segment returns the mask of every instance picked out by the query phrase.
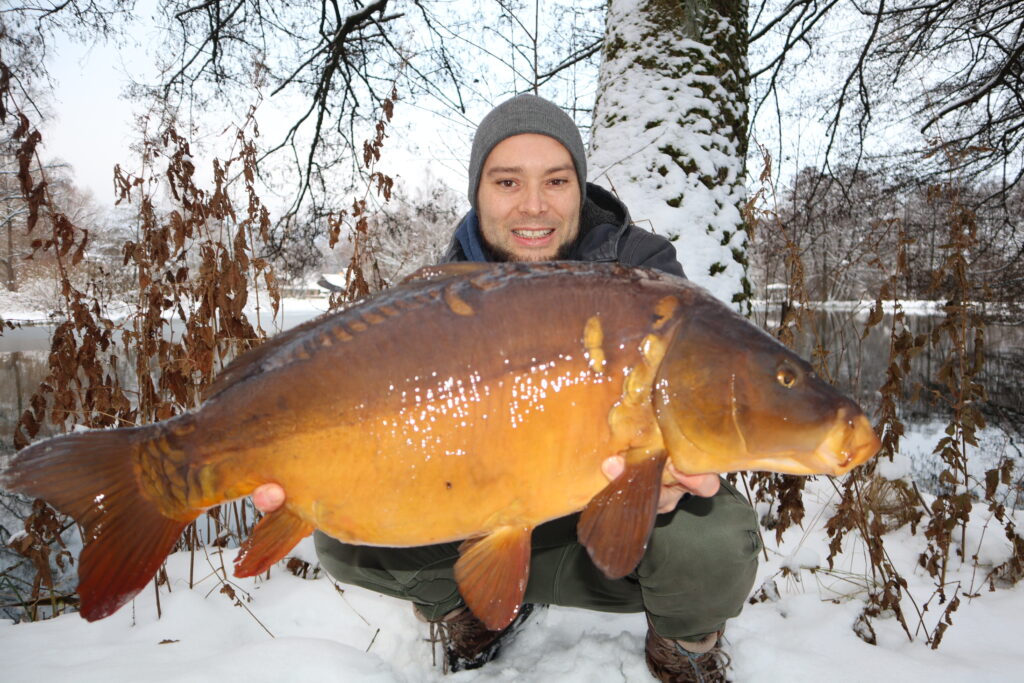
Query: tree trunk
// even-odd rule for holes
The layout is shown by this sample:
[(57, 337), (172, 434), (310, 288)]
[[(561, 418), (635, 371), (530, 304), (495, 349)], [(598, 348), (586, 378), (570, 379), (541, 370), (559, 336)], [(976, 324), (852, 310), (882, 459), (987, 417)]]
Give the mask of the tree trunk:
[(7, 221), (7, 259), (0, 259), (0, 265), (3, 265), (5, 273), (4, 282), (7, 290), (12, 292), (17, 290), (16, 279), (14, 267), (13, 227), (11, 224), (11, 217)]
[(16, 291), (15, 274), (11, 260), (0, 259), (0, 268), (4, 273), (3, 279), (5, 286), (8, 291)]
[(629, 207), (634, 223), (672, 239), (687, 275), (722, 299), (748, 311), (751, 287), (747, 278), (746, 235), (742, 214), (745, 198), (745, 166), (747, 123), (747, 4), (738, 0), (610, 0), (604, 50), (593, 121), (590, 155), (591, 178), (615, 192)]

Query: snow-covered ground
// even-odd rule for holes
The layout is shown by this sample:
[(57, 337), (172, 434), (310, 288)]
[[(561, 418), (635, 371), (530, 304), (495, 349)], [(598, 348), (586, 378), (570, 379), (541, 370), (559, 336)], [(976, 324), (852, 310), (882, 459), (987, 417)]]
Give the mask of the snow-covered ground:
[[(278, 564), (268, 579), (230, 579), (235, 598), (222, 590), (219, 568), (230, 563), (236, 550), (212, 551), (215, 555), (196, 555), (197, 587), (188, 589), (189, 554), (171, 555), (167, 564), (171, 587), (161, 587), (159, 619), (152, 585), (114, 616), (91, 624), (73, 614), (35, 623), (0, 623), (0, 659), (4, 681), (211, 681), (442, 681), (441, 669), (433, 665), (426, 625), (418, 621), (406, 603), (354, 587), (337, 586), (327, 578), (301, 579)], [(989, 591), (984, 580), (986, 569), (966, 565), (948, 576), (950, 595), (958, 584), (961, 603), (938, 651), (930, 650), (921, 632), (912, 643), (893, 617), (873, 620), (878, 644), (872, 647), (858, 638), (852, 627), (863, 605), (864, 587), (870, 580), (862, 545), (851, 536), (833, 570), (821, 569), (828, 547), (822, 525), (836, 494), (827, 479), (811, 481), (806, 498), (808, 513), (803, 529), (789, 529), (780, 547), (767, 534), (768, 560), (763, 561), (756, 586), (774, 583), (779, 599), (751, 604), (726, 627), (734, 681), (791, 683), (795, 681), (903, 682), (1024, 681), (1024, 619), (1024, 587)], [(482, 669), (451, 675), (451, 681), (649, 681), (643, 658), (645, 623), (641, 614), (616, 615), (553, 607), (537, 611), (497, 660)], [(912, 630), (918, 629), (918, 608), (925, 628), (932, 631), (944, 608), (934, 596), (934, 582), (915, 566), (924, 541), (904, 528), (887, 536), (886, 547), (895, 566), (909, 582), (904, 608)], [(968, 535), (969, 552), (987, 564), (1005, 559), (1009, 549), (998, 525), (988, 525), (979, 506)], [(315, 562), (309, 538), (298, 547), (295, 555)], [(795, 573), (783, 578), (782, 566), (794, 567)]]

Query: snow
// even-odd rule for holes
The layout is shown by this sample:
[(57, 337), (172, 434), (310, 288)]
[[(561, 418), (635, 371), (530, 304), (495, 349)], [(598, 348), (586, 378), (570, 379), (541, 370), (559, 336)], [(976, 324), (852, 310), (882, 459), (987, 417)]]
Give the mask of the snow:
[[(649, 680), (643, 656), (646, 623), (642, 614), (610, 614), (558, 607), (537, 610), (506, 646), (501, 657), (481, 669), (445, 677), (433, 661), (426, 625), (415, 618), (409, 604), (356, 587), (338, 585), (323, 575), (303, 580), (277, 565), (268, 579), (229, 579), (237, 599), (222, 591), (222, 566), (229, 566), (236, 551), (211, 549), (195, 556), (196, 587), (188, 589), (189, 553), (172, 554), (166, 565), (172, 586), (160, 588), (161, 615), (158, 619), (152, 584), (112, 617), (90, 624), (73, 613), (37, 623), (0, 623), (0, 654), (5, 680), (189, 682), (312, 680), (337, 681), (561, 681), (600, 682)], [(726, 626), (726, 648), (732, 660), (732, 680), (762, 683), (825, 680), (836, 683), (899, 680), (903, 682), (1024, 681), (1024, 654), (1018, 645), (1024, 630), (1019, 617), (1024, 610), (1024, 586), (990, 592), (985, 581), (986, 568), (963, 564), (948, 575), (947, 591), (958, 590), (962, 602), (939, 648), (932, 651), (922, 635), (934, 629), (946, 606), (938, 604), (933, 580), (916, 567), (925, 540), (903, 528), (886, 536), (886, 550), (908, 583), (903, 609), (916, 640), (909, 640), (894, 617), (873, 619), (878, 645), (871, 646), (851, 630), (863, 607), (865, 588), (871, 580), (862, 543), (849, 536), (833, 570), (826, 567), (827, 540), (822, 527), (837, 493), (824, 477), (808, 483), (806, 528), (788, 530), (779, 546), (767, 532), (768, 559), (761, 565), (754, 589), (765, 586), (772, 599), (750, 605)], [(1002, 562), (1008, 555), (1008, 545), (993, 524), (982, 562)], [(972, 544), (982, 535), (987, 517), (976, 510), (970, 526)], [(308, 559), (315, 558), (308, 538), (292, 554)]]
[(18, 292), (13, 292), (0, 288), (0, 319), (15, 324), (42, 324), (51, 322), (55, 319), (46, 306), (47, 298), (41, 297), (34, 293)]

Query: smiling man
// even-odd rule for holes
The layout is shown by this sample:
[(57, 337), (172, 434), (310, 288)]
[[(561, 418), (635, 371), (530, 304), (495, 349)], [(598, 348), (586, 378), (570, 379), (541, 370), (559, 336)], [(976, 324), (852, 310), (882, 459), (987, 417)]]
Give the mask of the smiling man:
[(603, 188), (586, 182), (587, 171), (585, 151), (579, 131), (572, 119), (554, 104), (533, 95), (520, 95), (499, 105), (482, 120), (474, 137), (469, 164), (468, 196), (472, 209), (459, 224), (444, 261), (531, 261), (554, 260), (612, 261), (655, 268), (678, 275), (684, 274), (670, 241), (632, 225), (626, 207)]
[[(596, 568), (575, 535), (578, 514), (549, 522), (534, 529), (525, 603), (518, 619), (503, 632), (488, 631), (463, 604), (452, 570), (459, 555), (459, 542), (412, 548), (387, 548), (347, 545), (316, 531), (315, 544), (323, 568), (336, 579), (414, 602), (417, 615), (431, 624), (431, 637), (444, 648), (447, 670), (479, 668), (497, 655), (499, 646), (531, 613), (533, 605), (562, 605), (611, 612), (645, 612), (648, 626), (644, 655), (651, 673), (662, 681), (724, 681), (727, 661), (718, 644), (726, 620), (739, 614), (752, 587), (760, 546), (755, 515), (744, 497), (716, 474), (684, 476), (668, 465), (659, 501), (658, 519), (641, 562), (631, 574), (613, 581)], [(456, 229), (444, 261), (540, 261), (557, 259), (618, 262), (684, 275), (671, 243), (632, 224), (625, 206), (603, 188), (587, 183), (584, 146), (576, 125), (561, 109), (540, 97), (521, 95), (498, 106), (482, 121), (474, 137), (469, 168), (469, 199), (472, 207)], [(265, 513), (283, 504), (285, 492), (270, 483), (253, 492), (254, 503)], [(603, 473), (611, 480), (623, 473), (623, 457), (614, 455), (603, 463)]]

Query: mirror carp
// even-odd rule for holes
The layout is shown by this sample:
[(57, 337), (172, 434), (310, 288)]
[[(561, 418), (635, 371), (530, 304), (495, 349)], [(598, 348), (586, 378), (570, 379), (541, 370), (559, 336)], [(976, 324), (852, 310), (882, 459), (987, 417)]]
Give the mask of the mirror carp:
[[(69, 434), (38, 442), (18, 453), (0, 480), (7, 488), (45, 500), (83, 525), (86, 542), (79, 561), (81, 615), (92, 621), (118, 610), (148, 583), (189, 522), (211, 506), (250, 494), (259, 484), (278, 482), (288, 494), (284, 506), (260, 520), (235, 561), (236, 577), (263, 573), (316, 528), (346, 543), (401, 547), (464, 540), (454, 571), (466, 604), (490, 629), (501, 629), (517, 615), (527, 583), (532, 529), (543, 522), (582, 510), (577, 533), (597, 566), (612, 578), (627, 575), (641, 559), (653, 524), (667, 460), (685, 474), (758, 470), (804, 475), (846, 473), (875, 454), (880, 444), (861, 408), (816, 376), (807, 363), (699, 287), (680, 277), (615, 264), (557, 262), (537, 264), (456, 264), (425, 268), (399, 286), (278, 335), (225, 367), (198, 410), (150, 425)], [(624, 455), (625, 471), (609, 483), (600, 464), (611, 455)]]

